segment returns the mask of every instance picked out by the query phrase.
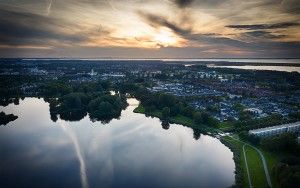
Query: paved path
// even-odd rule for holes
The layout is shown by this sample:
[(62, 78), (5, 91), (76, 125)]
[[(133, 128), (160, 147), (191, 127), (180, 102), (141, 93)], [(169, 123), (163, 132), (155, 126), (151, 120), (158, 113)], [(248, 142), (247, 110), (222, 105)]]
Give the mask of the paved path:
[(257, 148), (253, 146), (249, 145), (250, 146), (256, 150), (259, 154), (262, 160), (263, 164), (266, 177), (268, 185), (272, 188), (272, 185), (271, 180), (269, 175), (269, 171), (268, 170), (266, 161), (261, 151)]
[(251, 182), (250, 173), (249, 172), (247, 160), (245, 150), (245, 143), (243, 146), (243, 153), (246, 166), (247, 175), (248, 177), (249, 187), (252, 188), (253, 187)]
[[(233, 139), (242, 143), (244, 143), (243, 148), (244, 155), (245, 157), (244, 146), (246, 145), (253, 148), (254, 149), (258, 152), (262, 160), (265, 174), (267, 180), (268, 186), (272, 188), (271, 177), (270, 179), (269, 172), (267, 166), (266, 161), (261, 151), (257, 148), (247, 143), (235, 138), (231, 136), (229, 136)], [(250, 180), (249, 182), (249, 186), (252, 187), (251, 182)], [(247, 164), (247, 160), (246, 163), (246, 168), (248, 169)], [(249, 177), (249, 169), (248, 171), (247, 169), (248, 175)], [(245, 159), (246, 161), (246, 158)]]

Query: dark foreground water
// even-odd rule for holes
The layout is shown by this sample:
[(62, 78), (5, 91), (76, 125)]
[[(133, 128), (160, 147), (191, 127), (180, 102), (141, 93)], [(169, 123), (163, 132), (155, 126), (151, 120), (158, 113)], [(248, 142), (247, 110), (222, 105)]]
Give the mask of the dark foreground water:
[(188, 187), (228, 187), (234, 183), (234, 165), (232, 152), (215, 138), (201, 134), (197, 141), (194, 137), (192, 129), (171, 123), (169, 129), (164, 129), (158, 119), (146, 117), (142, 114), (134, 114), (133, 110), (139, 102), (133, 99), (129, 99), (130, 106), (122, 112), (121, 118), (104, 125), (99, 122), (92, 123), (87, 116), (79, 122), (67, 122), (60, 119), (56, 122), (51, 122), (48, 104), (41, 99), (33, 98), (27, 98), (18, 105), (12, 104), (6, 107), (0, 107), (0, 111), (16, 114), (19, 118), (5, 126), (0, 126), (0, 187), (31, 187), (70, 187), (74, 188), (79, 187), (85, 188), (100, 187), (139, 187), (148, 188), (161, 187), (165, 188)]

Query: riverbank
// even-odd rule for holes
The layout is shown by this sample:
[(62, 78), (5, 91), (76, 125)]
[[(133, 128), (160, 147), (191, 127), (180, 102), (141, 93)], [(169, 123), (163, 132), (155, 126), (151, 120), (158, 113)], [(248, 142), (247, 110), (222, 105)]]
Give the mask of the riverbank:
[[(222, 136), (219, 140), (233, 152), (233, 158), (235, 165), (235, 183), (234, 187), (266, 187), (268, 186), (266, 174), (265, 170), (269, 172), (272, 183), (272, 187), (278, 187), (278, 184), (275, 179), (275, 176), (272, 172), (273, 168), (279, 161), (277, 157), (270, 153), (265, 151), (260, 148), (265, 159), (267, 164), (267, 168), (268, 169), (264, 169), (262, 160), (259, 154), (250, 143), (246, 143), (236, 138), (229, 136)], [(215, 137), (221, 133), (223, 133), (222, 130), (216, 128), (212, 128), (205, 125), (199, 125), (194, 123), (193, 119), (180, 115), (169, 118), (169, 123), (181, 124), (181, 125), (189, 127), (202, 133), (210, 135)], [(134, 112), (144, 114), (148, 116), (156, 117), (162, 119), (162, 113), (158, 110), (152, 112), (146, 113), (144, 107), (140, 105), (134, 109)]]
[[(170, 123), (179, 124), (184, 126), (189, 127), (202, 133), (205, 134), (213, 136), (215, 136), (220, 132), (219, 130), (202, 124), (200, 125), (195, 123), (193, 119), (187, 117), (182, 115), (175, 115), (177, 116), (169, 117), (168, 122)], [(158, 110), (156, 110), (152, 112), (145, 112), (145, 108), (141, 105), (140, 105), (136, 108), (135, 108), (133, 112), (135, 113), (139, 113), (144, 114), (147, 116), (158, 117), (156, 118), (162, 119), (162, 113)]]
[[(233, 152), (233, 158), (235, 165), (235, 183), (234, 187), (249, 187), (249, 182), (244, 180), (246, 179), (247, 174), (244, 159), (240, 157), (244, 155), (240, 152), (242, 152), (242, 147), (243, 145), (237, 141), (232, 139), (228, 136), (220, 137), (220, 141)], [(192, 119), (184, 116), (178, 115), (179, 116), (171, 117), (169, 118), (169, 122), (172, 123), (181, 124), (181, 125), (189, 127), (193, 129), (199, 130), (199, 125), (196, 125)], [(135, 108), (133, 112), (135, 113), (139, 113), (144, 114), (148, 116), (156, 117), (161, 119), (162, 118), (162, 114), (161, 112), (157, 110), (153, 112), (146, 113), (145, 108), (141, 105), (139, 105), (139, 106)], [(204, 125), (203, 124), (200, 131), (210, 135), (215, 136), (220, 132), (218, 129), (208, 127)]]
[(236, 141), (232, 139), (228, 136), (224, 136), (226, 137), (221, 137), (220, 141), (226, 146), (233, 152), (233, 159), (235, 163), (235, 183), (234, 187), (249, 187), (249, 183), (247, 180), (247, 175), (245, 163), (242, 152), (242, 145)]

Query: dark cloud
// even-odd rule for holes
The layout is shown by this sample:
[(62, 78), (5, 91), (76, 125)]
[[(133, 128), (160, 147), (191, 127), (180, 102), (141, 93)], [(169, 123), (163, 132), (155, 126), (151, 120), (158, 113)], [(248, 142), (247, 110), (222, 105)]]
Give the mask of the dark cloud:
[(284, 38), (288, 35), (276, 35), (270, 32), (266, 31), (258, 30), (260, 31), (251, 31), (243, 33), (243, 35), (254, 37), (258, 38), (269, 39), (277, 39)]
[(284, 23), (268, 24), (261, 24), (245, 25), (228, 25), (225, 27), (231, 28), (245, 30), (251, 30), (268, 29), (283, 29), (296, 26), (299, 26), (300, 24), (295, 22), (282, 22)]
[(291, 14), (300, 14), (300, 4), (299, 0), (281, 0), (280, 3), (281, 8), (282, 6), (283, 11)]
[(161, 16), (158, 16), (153, 14), (141, 12), (138, 12), (138, 13), (145, 21), (147, 23), (152, 26), (156, 28), (161, 27), (166, 27), (170, 29), (176, 33), (182, 35), (192, 32), (191, 31), (190, 29), (186, 29), (182, 28), (175, 23), (172, 22), (167, 20), (167, 19)]
[[(289, 55), (295, 57), (300, 49), (300, 42), (295, 41), (293, 42), (281, 42), (269, 40), (263, 40), (246, 42), (241, 40), (238, 40), (227, 37), (221, 36), (215, 33), (203, 33), (205, 34), (197, 33), (193, 33), (191, 29), (185, 28), (180, 27), (180, 25), (170, 21), (164, 17), (156, 15), (144, 13), (139, 13), (145, 20), (148, 24), (156, 28), (163, 27), (167, 27), (175, 33), (185, 39), (191, 42), (196, 42), (200, 44), (205, 44), (215, 49), (220, 51), (224, 50), (228, 48), (232, 48), (258, 54), (263, 57), (267, 54), (272, 54), (273, 51), (275, 56), (277, 52), (280, 53)], [(264, 31), (258, 30), (260, 31), (251, 31), (243, 33), (243, 37), (248, 36), (264, 39), (276, 39), (285, 37), (285, 35), (276, 35), (270, 32)], [(278, 24), (268, 25), (267, 29), (268, 28), (278, 28), (291, 27), (297, 24), (284, 23), (282, 24)], [(257, 28), (256, 26), (251, 28)]]
[(148, 24), (156, 28), (163, 27), (169, 28), (171, 30), (178, 35), (190, 41), (203, 42), (201, 43), (211, 44), (216, 45), (214, 44), (221, 45), (228, 45), (238, 47), (248, 46), (248, 44), (244, 42), (236, 40), (230, 38), (222, 37), (214, 33), (197, 34), (193, 33), (191, 29), (187, 28), (183, 28), (181, 27), (177, 24), (166, 19), (166, 18), (152, 14), (141, 12), (139, 14), (143, 17)]
[(193, 0), (175, 0), (176, 5), (181, 8), (182, 8), (186, 7), (190, 5), (195, 1)]
[(230, 2), (230, 0), (173, 0), (177, 7), (181, 8), (192, 7), (192, 6), (194, 7), (209, 8), (213, 7), (217, 8), (221, 4)]
[[(245, 52), (256, 57), (299, 57), (300, 45), (294, 29), (300, 27), (299, 15), (300, 11), (300, 5), (299, 0), (255, 0), (248, 2), (233, 0), (168, 0), (169, 3), (159, 0), (148, 1), (140, 0), (112, 1), (100, 0), (74, 0), (52, 1), (51, 11), (47, 9), (49, 1), (31, 0), (22, 0), (16, 1), (2, 0), (0, 4), (0, 55), (10, 54), (14, 56), (16, 51), (22, 52), (20, 56), (28, 54), (34, 56), (47, 56), (48, 53), (54, 56), (73, 56), (116, 57), (120, 56), (125, 57), (152, 57), (152, 53), (160, 57), (233, 57), (235, 52)], [(119, 24), (124, 19), (131, 19), (131, 14), (137, 10), (144, 10), (138, 14), (143, 22), (155, 28), (166, 27), (174, 33), (187, 41), (187, 47), (166, 47), (162, 45), (160, 49), (146, 49), (139, 45), (139, 41), (153, 43), (152, 33), (142, 33), (145, 37), (137, 37), (135, 42), (124, 36), (115, 37), (115, 33), (119, 31), (129, 32), (141, 19), (132, 19), (129, 23)], [(201, 13), (207, 14), (214, 19), (209, 24), (203, 25), (203, 30), (209, 29), (211, 31), (210, 27), (230, 23), (227, 27), (232, 29), (232, 34), (226, 34), (222, 29), (207, 33), (196, 33), (195, 30), (200, 30), (199, 25), (206, 21), (206, 17), (200, 17)], [(161, 2), (166, 17), (148, 13), (145, 11), (160, 12), (156, 6)], [(102, 48), (89, 48), (83, 45), (91, 44), (95, 45), (106, 45)], [(275, 24), (267, 24), (266, 20), (271, 16)], [(289, 34), (289, 40), (296, 40), (291, 42), (281, 42)], [(134, 48), (122, 48), (117, 45), (125, 44)], [(259, 19), (262, 24), (246, 25), (240, 23), (259, 23)], [(37, 49), (39, 47), (46, 47), (50, 46), (54, 47), (50, 49), (43, 48)], [(115, 47), (110, 47), (111, 43)], [(101, 43), (103, 38), (104, 44)]]
[(66, 23), (60, 20), (55, 19), (32, 13), (22, 12), (18, 12), (7, 10), (0, 9), (0, 43), (3, 45), (28, 45), (45, 44), (49, 44), (49, 40), (57, 40), (63, 42), (79, 42), (87, 39), (81, 35), (73, 35), (58, 31), (67, 27)]

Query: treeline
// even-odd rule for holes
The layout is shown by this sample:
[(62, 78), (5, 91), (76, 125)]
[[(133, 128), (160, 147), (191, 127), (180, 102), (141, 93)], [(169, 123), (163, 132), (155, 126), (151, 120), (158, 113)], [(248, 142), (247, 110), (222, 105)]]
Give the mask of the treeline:
[[(229, 119), (225, 122), (231, 126), (226, 130), (230, 132), (234, 132), (238, 133), (249, 130), (262, 128), (274, 126), (284, 124), (300, 121), (300, 112), (293, 112), (291, 113), (287, 116), (283, 116), (279, 114), (275, 113), (272, 114), (266, 117), (260, 118), (255, 118), (251, 113), (243, 111), (244, 110), (239, 110), (240, 112), (240, 118), (239, 120)], [(235, 105), (235, 108), (237, 108), (237, 105)]]
[(145, 87), (133, 84), (127, 84), (125, 83), (118, 86), (119, 90), (124, 93), (130, 93), (139, 100), (141, 104), (144, 108), (146, 114), (152, 114), (156, 112), (161, 112), (162, 116), (164, 120), (168, 119), (172, 117), (181, 116), (193, 120), (194, 124), (200, 125), (217, 126), (218, 121), (216, 120), (205, 111), (200, 111), (196, 110), (186, 103), (184, 99), (175, 96), (170, 94), (164, 93), (153, 93), (146, 89)]
[(273, 173), (281, 187), (285, 188), (300, 187), (300, 147), (298, 143), (297, 142), (297, 135), (295, 134), (286, 134), (288, 133), (268, 138), (262, 139), (261, 142), (261, 147), (268, 151), (279, 153), (285, 156), (280, 161), (273, 169)]
[(39, 78), (36, 76), (18, 75), (0, 75), (0, 98), (4, 98), (19, 97), (24, 95), (21, 89), (21, 86), (26, 83), (27, 84), (37, 83), (39, 82)]
[(58, 118), (58, 114), (61, 119), (72, 121), (76, 121), (80, 120), (88, 114), (89, 112), (89, 116), (92, 121), (96, 121), (109, 122), (112, 118), (117, 118), (121, 115), (121, 111), (128, 105), (125, 96), (121, 94), (113, 95), (110, 94), (111, 84), (108, 82), (104, 82), (92, 82), (73, 85), (72, 84), (68, 85), (62, 82), (52, 83), (44, 86), (43, 91), (45, 96), (45, 101), (49, 102), (50, 106), (50, 110), (51, 118), (55, 122)]
[(248, 118), (242, 118), (241, 120), (233, 122), (234, 130), (236, 132), (244, 131), (245, 130), (249, 130), (267, 127), (278, 125), (282, 124), (287, 123), (294, 120), (289, 120), (283, 117), (282, 115), (278, 114), (273, 114), (271, 115), (266, 117), (260, 118), (251, 118), (249, 115)]
[(275, 152), (283, 152), (299, 156), (300, 158), (300, 147), (298, 143), (297, 142), (297, 135), (295, 134), (289, 133), (285, 133), (280, 135), (271, 137), (263, 138), (260, 143), (262, 148), (263, 148), (268, 151)]
[(296, 188), (300, 187), (300, 158), (299, 157), (291, 156), (283, 159), (274, 167), (273, 172), (275, 175), (276, 179), (282, 188)]
[[(1, 98), (0, 96), (0, 106), (9, 106), (7, 105), (14, 103), (12, 104), (18, 105), (19, 103), (20, 98), (17, 98), (19, 97), (13, 98)], [(23, 97), (20, 99), (24, 99), (24, 97)]]
[(49, 96), (60, 96), (68, 94), (74, 92), (88, 93), (103, 92), (108, 91), (111, 87), (111, 83), (107, 81), (99, 81), (95, 82), (79, 83), (81, 84), (75, 83), (67, 83), (62, 80), (63, 81), (51, 82), (42, 86), (42, 95)]
[(109, 122), (112, 118), (117, 118), (121, 115), (121, 111), (127, 106), (127, 104), (125, 96), (114, 95), (110, 95), (110, 93), (94, 93), (90, 94), (84, 93), (71, 93), (58, 98), (45, 99), (50, 103), (50, 109), (51, 119), (56, 122), (57, 118), (57, 115), (59, 115), (61, 119), (72, 121), (76, 121), (80, 120), (84, 117), (89, 113), (90, 119), (94, 121), (98, 121)]

